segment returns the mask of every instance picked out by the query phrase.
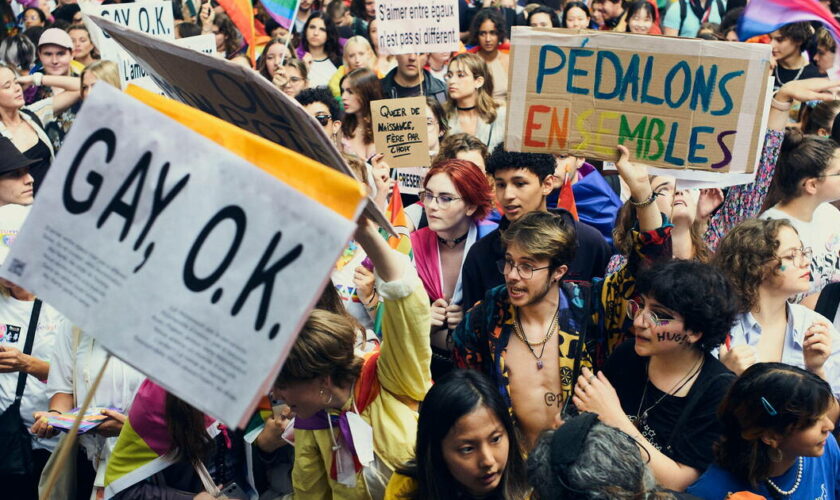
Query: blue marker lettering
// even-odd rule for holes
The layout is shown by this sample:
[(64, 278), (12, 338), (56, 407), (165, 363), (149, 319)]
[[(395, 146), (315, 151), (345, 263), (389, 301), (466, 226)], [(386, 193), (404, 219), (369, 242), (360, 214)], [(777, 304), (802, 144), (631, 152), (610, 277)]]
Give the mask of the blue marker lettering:
[[(686, 61), (681, 61), (670, 69), (666, 76), (664, 86), (664, 92), (665, 100), (670, 107), (674, 109), (679, 108), (689, 97), (691, 89), (691, 78), (690, 69)], [(678, 72), (683, 72), (683, 79), (682, 92), (679, 98), (674, 101), (672, 94), (674, 81)]]
[(639, 69), (640, 59), (638, 54), (633, 54), (623, 76), (621, 84), (621, 91), (620, 100), (624, 101), (626, 99), (628, 87), (632, 85), (632, 91), (631, 95), (633, 101), (638, 101), (639, 87)]
[[(620, 90), (620, 84), (623, 78), (622, 71), (621, 62), (616, 54), (610, 51), (602, 50), (598, 52), (596, 62), (594, 92), (595, 99), (613, 99), (619, 96)], [(601, 91), (601, 83), (604, 81), (603, 64), (605, 60), (609, 61), (612, 65), (614, 70), (614, 77), (615, 83), (613, 89), (608, 93)]]
[(648, 91), (651, 83), (654, 59), (654, 56), (648, 56), (646, 60), (643, 76), (642, 91), (642, 96), (641, 103), (659, 105), (663, 103), (663, 99), (659, 97), (649, 95)]
[(719, 110), (711, 112), (711, 115), (716, 116), (721, 116), (729, 114), (733, 108), (733, 101), (726, 87), (729, 80), (743, 75), (744, 71), (741, 70), (728, 73), (721, 78), (718, 84), (719, 91), (724, 102), (724, 106)]
[(588, 95), (589, 88), (575, 87), (573, 81), (576, 76), (586, 76), (590, 73), (586, 70), (576, 69), (576, 65), (578, 57), (590, 57), (594, 54), (594, 50), (584, 49), (573, 49), (570, 51), (569, 62), (569, 66), (567, 74), (567, 92), (582, 95)]
[[(561, 71), (565, 64), (566, 60), (565, 54), (559, 47), (547, 45), (540, 48), (539, 63), (536, 84), (536, 92), (541, 94), (545, 76), (553, 75)], [(547, 54), (550, 52), (561, 57), (559, 64), (549, 68), (546, 67)]]
[(708, 80), (705, 76), (705, 67), (702, 65), (696, 69), (694, 84), (692, 93), (690, 106), (692, 110), (697, 110), (698, 104), (698, 100), (704, 112), (708, 112), (712, 95), (714, 91), (716, 82), (718, 66), (713, 64), (709, 70)]
[(696, 165), (708, 163), (709, 159), (705, 157), (696, 155), (697, 152), (706, 149), (706, 145), (698, 143), (698, 136), (702, 133), (714, 133), (714, 128), (707, 126), (697, 126), (692, 128), (690, 136), (688, 159), (689, 163)]
[(676, 143), (677, 135), (678, 131), (679, 123), (675, 121), (672, 124), (670, 135), (664, 158), (664, 160), (675, 165), (680, 166), (684, 165), (684, 159), (673, 157), (673, 150)]

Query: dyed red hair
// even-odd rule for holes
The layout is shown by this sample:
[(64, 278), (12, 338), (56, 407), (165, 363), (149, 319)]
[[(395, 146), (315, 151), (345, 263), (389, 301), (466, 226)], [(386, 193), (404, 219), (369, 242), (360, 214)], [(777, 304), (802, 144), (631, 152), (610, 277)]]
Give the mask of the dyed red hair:
[(476, 210), (471, 216), (474, 221), (480, 221), (487, 217), (492, 209), (493, 195), (486, 176), (477, 165), (470, 161), (457, 159), (447, 159), (435, 163), (424, 178), (424, 190), (430, 178), (437, 174), (444, 174), (448, 175), (465, 204), (475, 206)]

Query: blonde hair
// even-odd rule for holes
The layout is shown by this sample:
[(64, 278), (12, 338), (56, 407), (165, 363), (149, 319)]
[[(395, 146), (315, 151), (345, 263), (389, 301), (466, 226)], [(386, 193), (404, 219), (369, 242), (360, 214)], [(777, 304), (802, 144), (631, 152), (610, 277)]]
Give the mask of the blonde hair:
[(311, 380), (327, 376), (331, 377), (333, 384), (342, 387), (350, 386), (359, 376), (363, 360), (355, 356), (354, 351), (356, 331), (352, 322), (346, 316), (323, 310), (314, 309), (292, 347), (277, 379), (275, 385), (282, 386), (290, 382)]
[(116, 88), (121, 90), (121, 84), (119, 74), (119, 70), (117, 64), (109, 60), (100, 60), (91, 64), (84, 69), (80, 75), (80, 82), (83, 82), (85, 74), (89, 72), (95, 75), (99, 81), (103, 81)]
[(376, 72), (377, 57), (369, 41), (365, 37), (356, 35), (350, 38), (345, 43), (343, 51), (343, 61), (345, 68), (349, 70), (349, 65), (347, 59), (347, 55), (350, 50), (352, 45), (361, 45), (367, 50), (368, 58), (366, 65), (364, 66)]
[[(479, 115), (484, 122), (489, 123), (494, 122), (497, 116), (497, 109), (499, 105), (492, 97), (494, 88), (493, 79), (484, 60), (480, 56), (470, 53), (463, 53), (454, 57), (449, 64), (449, 68), (452, 68), (454, 64), (456, 68), (469, 71), (476, 79), (480, 77), (484, 79), (483, 85), (476, 90), (476, 108)], [(446, 104), (447, 113), (457, 113), (457, 104), (450, 96)]]

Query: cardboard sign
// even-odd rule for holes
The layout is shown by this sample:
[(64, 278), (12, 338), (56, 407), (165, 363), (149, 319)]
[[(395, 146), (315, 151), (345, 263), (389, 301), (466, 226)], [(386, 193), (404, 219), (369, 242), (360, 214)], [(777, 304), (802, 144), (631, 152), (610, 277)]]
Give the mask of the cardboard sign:
[(623, 144), (631, 151), (631, 160), (673, 170), (672, 176), (683, 170), (737, 174), (752, 173), (760, 157), (771, 90), (768, 86), (770, 47), (763, 44), (733, 43), (620, 33), (562, 30), (542, 30), (514, 27), (512, 40), (506, 148), (513, 151), (565, 153), (589, 158), (617, 160), (617, 144)]
[(79, 6), (84, 14), (84, 22), (90, 33), (92, 41), (99, 51), (103, 59), (115, 61), (118, 65), (123, 88), (129, 82), (134, 82), (147, 88), (154, 89), (154, 85), (140, 64), (105, 32), (89, 19), (89, 15), (97, 15), (119, 24), (148, 34), (156, 38), (175, 41), (174, 28), (174, 19), (171, 1), (167, 0), (147, 0), (142, 2), (123, 4), (101, 5), (91, 2), (80, 2)]
[[(234, 63), (151, 37), (99, 17), (91, 16), (91, 20), (121, 44), (146, 69), (150, 76), (169, 98), (185, 103), (202, 111), (301, 154), (352, 177), (352, 173), (319, 123), (300, 106), (257, 72)], [(369, 199), (364, 213), (383, 227), (394, 232), (391, 224), (378, 208), (373, 200)]]
[(390, 54), (422, 53), (433, 52), (453, 52), (459, 50), (459, 37), (458, 0), (430, 0), (422, 2), (414, 2), (410, 0), (376, 0), (376, 16), (378, 24), (379, 53)]
[(427, 129), (426, 101), (424, 97), (410, 97), (412, 98), (386, 99), (370, 102), (374, 140), (377, 152), (382, 152), (390, 167), (394, 168), (430, 166), (430, 160), (428, 144)]
[[(351, 234), (364, 199), (360, 185), (335, 171), (189, 107), (133, 87), (133, 92), (167, 111), (167, 115), (107, 85), (97, 85), (81, 109), (2, 268), (2, 276), (37, 294), (98, 340), (108, 350), (195, 407), (233, 426), (246, 424), (260, 396), (266, 393)], [(294, 165), (294, 169), (278, 170), (277, 164)], [(177, 114), (188, 126), (167, 117)]]

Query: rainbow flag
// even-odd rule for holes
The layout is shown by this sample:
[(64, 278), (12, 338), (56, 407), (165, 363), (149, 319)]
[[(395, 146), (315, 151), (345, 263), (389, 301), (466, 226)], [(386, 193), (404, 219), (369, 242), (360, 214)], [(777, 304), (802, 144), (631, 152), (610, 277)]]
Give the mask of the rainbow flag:
[(223, 8), (234, 24), (240, 32), (248, 45), (248, 54), (253, 65), (255, 63), (256, 33), (254, 19), (254, 10), (251, 0), (218, 0), (219, 5)]
[(262, 0), (262, 4), (271, 17), (279, 24), (286, 29), (291, 30), (298, 5), (298, 0)]
[(737, 31), (739, 39), (743, 41), (756, 36), (770, 33), (787, 24), (805, 21), (819, 21), (828, 29), (834, 39), (840, 44), (840, 26), (828, 9), (816, 0), (752, 0), (747, 5), (739, 21)]

